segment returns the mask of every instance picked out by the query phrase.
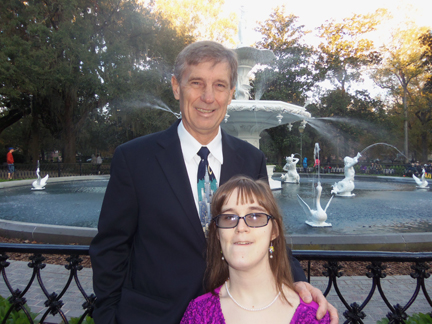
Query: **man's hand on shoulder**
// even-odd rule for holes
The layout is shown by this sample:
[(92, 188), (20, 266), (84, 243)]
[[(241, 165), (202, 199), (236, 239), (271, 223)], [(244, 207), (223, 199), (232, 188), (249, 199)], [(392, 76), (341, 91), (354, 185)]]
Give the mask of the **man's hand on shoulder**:
[(339, 323), (339, 319), (337, 309), (327, 301), (323, 294), (319, 289), (314, 287), (306, 282), (295, 282), (294, 284), (295, 290), (301, 298), (305, 303), (310, 303), (313, 299), (319, 306), (317, 313), (317, 319), (319, 320), (324, 317), (324, 316), (328, 310), (330, 315), (331, 323), (329, 324), (335, 324)]

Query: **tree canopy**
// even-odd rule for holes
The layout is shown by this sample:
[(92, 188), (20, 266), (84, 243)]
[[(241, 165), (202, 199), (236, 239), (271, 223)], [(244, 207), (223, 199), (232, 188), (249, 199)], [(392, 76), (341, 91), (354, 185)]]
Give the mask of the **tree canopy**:
[(178, 35), (182, 37), (193, 37), (194, 40), (204, 40), (211, 39), (226, 44), (235, 45), (234, 37), (237, 31), (237, 25), (238, 19), (236, 13), (231, 13), (223, 17), (223, 10), (224, 0), (152, 0), (150, 6), (153, 11), (169, 22), (170, 26), (177, 31)]
[(343, 90), (352, 82), (361, 81), (361, 69), (371, 64), (379, 62), (380, 54), (374, 48), (373, 41), (369, 39), (366, 35), (372, 31), (376, 30), (376, 27), (387, 13), (385, 9), (379, 9), (375, 13), (363, 15), (357, 14), (347, 18), (344, 18), (342, 22), (337, 22), (334, 20), (327, 21), (318, 28), (319, 36), (323, 40), (318, 46), (320, 53), (318, 63), (324, 78), (328, 78), (339, 88)]
[(132, 89), (130, 85), (137, 86), (133, 81), (137, 79), (136, 75), (149, 75), (148, 71), (154, 69), (158, 71), (159, 79), (168, 78), (164, 74), (172, 64), (178, 51), (184, 46), (185, 41), (161, 19), (156, 20), (153, 13), (135, 1), (118, 0), (114, 1), (67, 0), (35, 1), (19, 1), (7, 0), (1, 8), (0, 72), (3, 76), (0, 91), (3, 109), (2, 120), (11, 120), (18, 110), (22, 115), (30, 113), (35, 121), (31, 134), (36, 138), (39, 118), (53, 136), (62, 140), (64, 158), (64, 162), (75, 162), (76, 149), (75, 144), (76, 136), (90, 112), (97, 108), (107, 108), (111, 102), (137, 89)]

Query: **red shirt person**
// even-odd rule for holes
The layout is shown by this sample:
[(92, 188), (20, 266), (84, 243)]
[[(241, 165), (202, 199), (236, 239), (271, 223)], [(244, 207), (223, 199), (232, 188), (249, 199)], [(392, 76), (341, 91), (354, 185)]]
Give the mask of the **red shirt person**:
[(10, 147), (6, 157), (8, 168), (8, 180), (11, 180), (13, 176), (14, 170), (14, 160), (13, 156), (14, 148)]

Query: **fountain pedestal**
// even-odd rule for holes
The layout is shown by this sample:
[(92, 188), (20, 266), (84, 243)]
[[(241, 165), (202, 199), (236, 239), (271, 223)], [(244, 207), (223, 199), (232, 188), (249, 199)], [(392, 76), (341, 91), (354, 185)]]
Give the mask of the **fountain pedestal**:
[(267, 165), (267, 171), (270, 188), (273, 190), (280, 189), (282, 188), (281, 182), (273, 179), (272, 178), (274, 171), (275, 165)]

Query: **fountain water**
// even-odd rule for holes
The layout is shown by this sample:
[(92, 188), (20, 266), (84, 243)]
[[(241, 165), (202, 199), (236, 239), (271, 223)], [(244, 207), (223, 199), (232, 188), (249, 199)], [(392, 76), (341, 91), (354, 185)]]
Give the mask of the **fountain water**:
[(363, 155), (365, 151), (366, 152), (369, 149), (375, 146), (380, 145), (384, 145), (392, 148), (399, 152), (399, 154), (407, 159), (407, 157), (396, 147), (390, 144), (386, 143), (376, 143), (372, 144), (368, 146), (359, 153)]
[[(324, 210), (323, 207), (322, 209), (320, 200), (322, 192), (322, 188), (320, 178), (320, 168), (318, 164), (317, 168), (317, 172), (318, 180), (316, 188), (315, 209), (310, 208), (308, 204), (297, 194), (298, 200), (304, 211), (309, 218), (310, 219), (304, 222), (311, 227), (331, 227), (332, 224), (326, 222), (327, 218), (327, 210), (334, 196), (331, 196)], [(319, 159), (319, 153), (320, 149), (318, 143), (315, 143), (314, 154), (314, 160)]]

